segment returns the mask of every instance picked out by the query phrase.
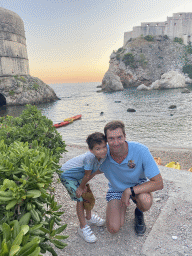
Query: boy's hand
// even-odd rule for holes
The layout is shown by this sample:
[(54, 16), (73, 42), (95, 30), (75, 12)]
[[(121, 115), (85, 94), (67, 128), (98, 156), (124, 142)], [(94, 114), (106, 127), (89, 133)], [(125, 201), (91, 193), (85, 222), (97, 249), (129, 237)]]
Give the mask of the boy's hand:
[(76, 195), (78, 198), (82, 196), (82, 194), (86, 192), (86, 185), (83, 189), (80, 187), (78, 187), (76, 191)]

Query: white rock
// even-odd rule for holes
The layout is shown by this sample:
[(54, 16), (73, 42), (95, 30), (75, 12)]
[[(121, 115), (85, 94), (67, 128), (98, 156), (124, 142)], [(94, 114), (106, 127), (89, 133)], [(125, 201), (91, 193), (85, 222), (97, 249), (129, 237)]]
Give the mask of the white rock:
[(104, 76), (103, 80), (102, 81), (102, 90), (110, 92), (108, 91), (119, 91), (124, 90), (124, 88), (120, 80), (120, 77), (116, 75), (112, 72), (111, 71), (107, 71)]
[(192, 83), (192, 79), (188, 78), (190, 77), (185, 77), (185, 83), (187, 84), (191, 84)]
[(150, 90), (152, 88), (145, 86), (147, 85), (142, 84), (138, 86), (137, 89), (137, 90), (141, 90), (139, 91), (144, 90)]
[(174, 71), (172, 70), (162, 75), (160, 80), (156, 80), (155, 82), (150, 85), (151, 89), (164, 89), (181, 88), (186, 87), (185, 80), (186, 79), (184, 75), (176, 71)]

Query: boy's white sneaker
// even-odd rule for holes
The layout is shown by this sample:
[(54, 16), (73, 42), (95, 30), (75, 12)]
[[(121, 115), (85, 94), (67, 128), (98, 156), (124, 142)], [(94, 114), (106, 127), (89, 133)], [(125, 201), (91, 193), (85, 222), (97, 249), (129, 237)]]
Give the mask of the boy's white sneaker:
[(93, 224), (91, 225), (95, 225), (99, 227), (104, 225), (105, 224), (105, 220), (99, 217), (98, 215), (94, 214), (93, 214), (90, 220), (87, 220), (87, 224), (89, 225)]
[(96, 242), (97, 238), (93, 233), (90, 227), (91, 226), (85, 225), (85, 227), (81, 229), (79, 226), (78, 231), (78, 233), (86, 242), (91, 243)]

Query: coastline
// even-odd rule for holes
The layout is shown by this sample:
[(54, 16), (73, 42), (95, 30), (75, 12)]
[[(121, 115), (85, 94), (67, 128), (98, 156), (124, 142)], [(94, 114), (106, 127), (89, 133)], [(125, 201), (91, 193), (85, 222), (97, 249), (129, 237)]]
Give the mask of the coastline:
[[(166, 147), (162, 147), (156, 148), (158, 147), (152, 147), (150, 146), (148, 147), (153, 157), (160, 157), (162, 161), (161, 165), (165, 166), (167, 164), (172, 161), (177, 162), (180, 164), (181, 168), (181, 170), (187, 170), (192, 167), (192, 149), (188, 148), (177, 148), (169, 147), (171, 148)], [(82, 146), (75, 144), (67, 144), (67, 147), (77, 149), (88, 150), (87, 146), (82, 145)], [(72, 155), (71, 159), (73, 157)]]

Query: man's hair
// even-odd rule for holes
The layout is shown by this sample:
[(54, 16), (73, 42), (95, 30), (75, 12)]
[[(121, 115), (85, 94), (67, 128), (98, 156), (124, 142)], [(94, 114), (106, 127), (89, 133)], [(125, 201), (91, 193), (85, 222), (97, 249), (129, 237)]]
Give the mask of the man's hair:
[(99, 132), (96, 132), (91, 134), (87, 137), (86, 141), (88, 145), (89, 149), (91, 149), (92, 150), (95, 145), (98, 144), (100, 145), (102, 142), (106, 142), (106, 138), (104, 134)]
[(114, 130), (118, 128), (121, 128), (124, 135), (125, 135), (125, 126), (123, 122), (118, 120), (113, 120), (115, 121), (112, 121), (106, 124), (104, 128), (104, 132), (106, 139), (107, 137), (107, 130), (111, 130), (110, 131)]

